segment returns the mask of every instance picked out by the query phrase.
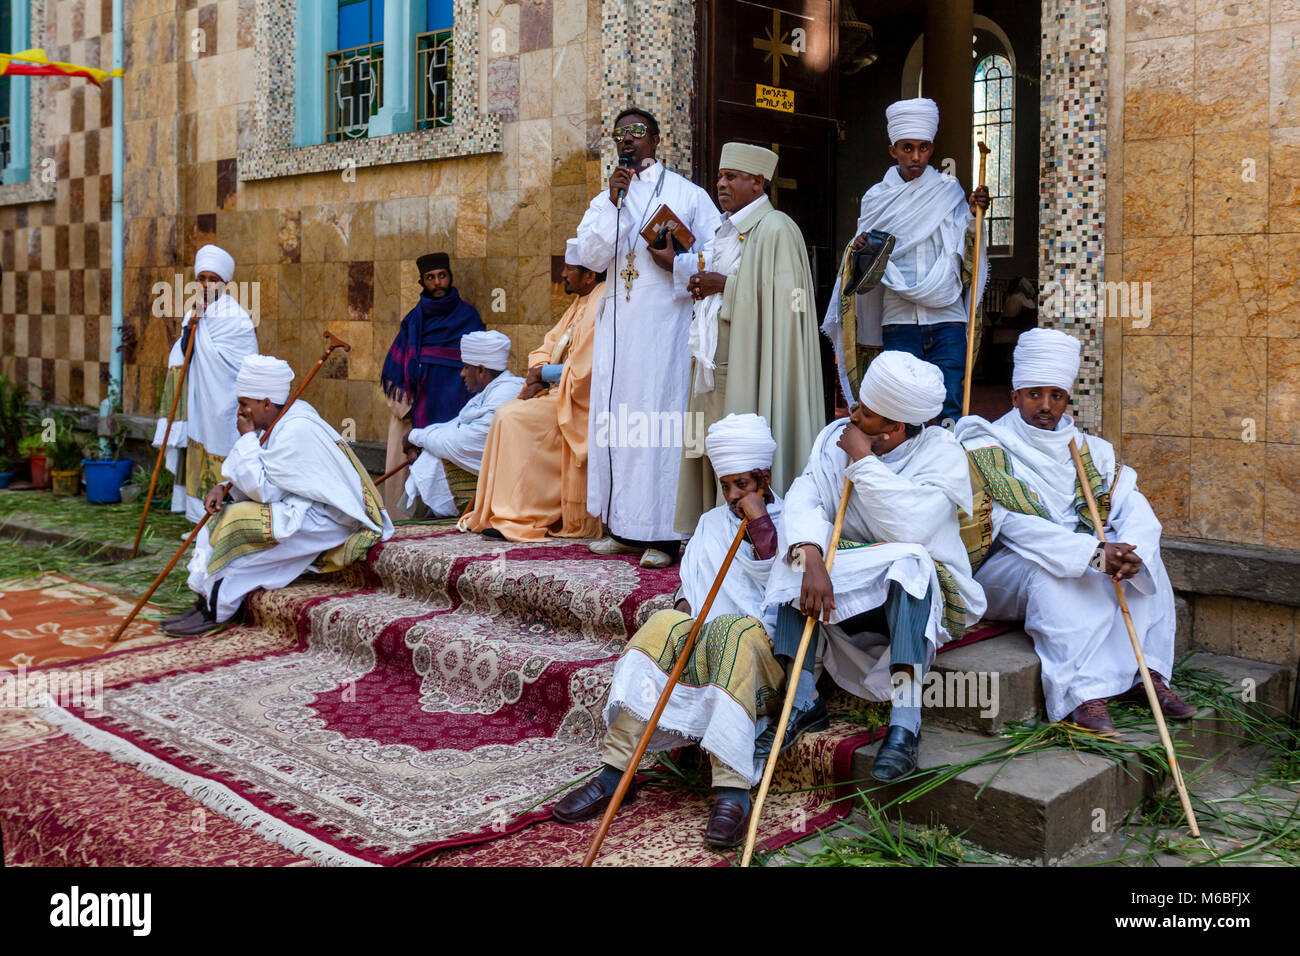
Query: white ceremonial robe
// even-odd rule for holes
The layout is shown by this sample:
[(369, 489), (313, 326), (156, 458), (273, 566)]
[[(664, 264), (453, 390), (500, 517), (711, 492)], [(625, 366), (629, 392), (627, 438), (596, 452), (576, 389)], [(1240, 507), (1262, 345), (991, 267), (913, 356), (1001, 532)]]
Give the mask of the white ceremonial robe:
[(410, 512), (417, 497), (425, 502), (435, 517), (452, 517), (458, 514), (442, 461), (449, 460), (462, 469), (477, 475), (480, 469), (487, 438), (495, 412), (501, 405), (517, 397), (524, 386), (524, 379), (505, 370), (480, 391), (472, 396), (455, 419), (410, 431), (408, 438), (411, 444), (424, 449), (409, 470), (401, 507)]
[[(688, 397), (690, 362), (689, 337), (693, 302), (685, 283), (696, 271), (698, 250), (709, 256), (721, 216), (706, 191), (656, 162), (633, 178), (620, 215), (604, 190), (594, 198), (578, 227), (576, 241), (580, 261), (607, 273), (605, 300), (595, 323), (589, 435), (587, 508), (590, 514), (602, 518), (607, 530), (632, 540), (659, 541), (680, 539), (673, 529), (678, 475), (684, 441), (703, 442), (704, 435), (691, 435), (685, 414)], [(691, 251), (677, 255), (672, 274), (655, 264), (639, 231), (659, 207), (666, 202), (697, 239)], [(624, 277), (629, 249), (633, 251), (636, 274), (629, 294)]]
[(1122, 584), (1149, 668), (1169, 678), (1173, 662), (1176, 619), (1173, 590), (1159, 553), (1161, 526), (1144, 495), (1138, 490), (1135, 470), (1122, 466), (1112, 488), (1116, 457), (1111, 443), (1079, 431), (1067, 414), (1052, 433), (1032, 426), (1014, 409), (993, 423), (971, 415), (959, 421), (954, 432), (968, 450), (997, 444), (1006, 452), (1014, 475), (1031, 489), (1052, 516), (1050, 520), (1009, 510), (995, 501), (992, 506), (994, 547), (976, 575), (988, 598), (988, 615), (1003, 620), (1023, 620), (1041, 661), (1043, 685), (1049, 720), (1062, 720), (1084, 701), (1123, 694), (1141, 679), (1110, 576), (1088, 567), (1099, 540), (1092, 532), (1075, 532), (1080, 517), (1072, 508), (1077, 478), (1068, 445), (1072, 437), (1089, 453), (1112, 499), (1106, 529), (1108, 540), (1133, 544), (1143, 564), (1138, 574)]
[[(165, 466), (175, 475), (180, 451), (191, 441), (201, 444), (208, 454), (219, 457), (227, 455), (239, 437), (236, 425), (237, 399), (234, 390), (234, 381), (244, 358), (259, 353), (255, 326), (249, 314), (230, 293), (223, 293), (205, 312), (199, 321), (189, 369), (186, 374), (186, 419), (173, 423), (165, 456)], [(188, 520), (196, 522), (202, 518), (204, 511), (202, 498), (190, 497), (182, 483), (174, 487), (171, 511), (185, 513)], [(168, 367), (178, 368), (184, 364), (184, 351), (179, 337), (169, 351)], [(157, 421), (153, 447), (161, 447), (166, 425), (166, 417)], [(184, 317), (182, 327), (190, 325), (193, 312)]]
[(967, 461), (960, 446), (946, 429), (931, 426), (884, 456), (869, 455), (852, 463), (836, 443), (843, 428), (852, 426), (846, 418), (829, 424), (816, 438), (807, 467), (786, 494), (777, 561), (770, 576), (765, 601), (771, 607), (799, 600), (803, 570), (796, 569), (789, 550), (797, 543), (813, 543), (826, 553), (846, 475), (853, 482), (841, 536), (842, 541), (881, 543), (874, 546), (837, 551), (831, 576), (835, 605), (830, 627), (819, 625), (824, 640), (823, 663), (839, 685), (856, 696), (885, 701), (891, 697), (888, 635), (847, 634), (837, 623), (884, 605), (892, 580), (914, 597), (923, 598), (929, 588), (932, 605), (925, 633), (932, 661), (937, 648), (952, 638), (943, 624), (943, 597), (934, 562), (941, 561), (954, 580), (967, 609), (966, 625), (973, 625), (984, 614), (984, 595), (971, 573), (967, 551), (961, 539), (957, 510), (973, 507)]
[(223, 463), (222, 476), (231, 483), (231, 497), (236, 501), (250, 500), (270, 505), (275, 546), (234, 558), (214, 575), (206, 573), (211, 549), (206, 525), (200, 532), (188, 567), (190, 588), (210, 599), (215, 582), (221, 581), (216, 612), (217, 621), (229, 620), (248, 593), (257, 588), (282, 588), (307, 570), (321, 553), (340, 544), (363, 526), (381, 533), (380, 541), (390, 539), (394, 529), (386, 511), (382, 512), (382, 527), (375, 525), (366, 513), (361, 481), (352, 463), (336, 444), (343, 438), (307, 403), (298, 399), (275, 426), (265, 445), (260, 445), (256, 431), (239, 437)]
[[(951, 321), (966, 322), (969, 315), (970, 293), (963, 294), (961, 271), (967, 232), (973, 220), (967, 196), (955, 178), (929, 167), (916, 179), (904, 183), (895, 165), (863, 196), (855, 236), (876, 229), (895, 235), (896, 242), (879, 286), (854, 298), (858, 324), (857, 343), (864, 346), (882, 346), (882, 325), (896, 323), (925, 325)], [(837, 278), (822, 328), (839, 325), (841, 282)], [(981, 295), (987, 280), (987, 256), (982, 256), (976, 286)]]
[[(768, 717), (751, 718), (748, 704), (743, 706), (715, 684), (696, 687), (678, 683), (671, 694), (646, 752), (653, 753), (679, 748), (685, 739), (699, 742), (702, 748), (756, 785), (762, 777), (763, 763), (755, 767), (754, 741), (768, 723)], [(683, 553), (680, 565), (682, 595), (695, 615), (701, 608), (738, 530), (741, 520), (724, 504), (702, 515)], [(763, 605), (768, 577), (778, 558), (758, 559), (747, 538), (740, 546), (705, 619), (705, 625), (722, 615), (749, 615), (761, 621), (769, 639), (774, 632), (777, 610), (775, 606), (765, 612)], [(624, 653), (616, 665), (603, 715), (607, 726), (611, 725), (624, 706), (644, 721), (666, 684), (666, 675), (643, 653)], [(767, 505), (767, 513), (779, 529), (784, 507), (782, 500), (774, 495), (775, 501)], [(697, 638), (697, 648), (704, 635), (704, 626)]]

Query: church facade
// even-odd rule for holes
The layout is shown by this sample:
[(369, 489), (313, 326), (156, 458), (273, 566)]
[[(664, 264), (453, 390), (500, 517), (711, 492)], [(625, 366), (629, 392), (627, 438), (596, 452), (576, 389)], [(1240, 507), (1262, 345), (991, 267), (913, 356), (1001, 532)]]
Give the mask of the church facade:
[[(124, 310), (127, 341), (121, 398), (128, 413), (154, 411), (181, 308), (195, 249), (212, 241), (233, 253), (263, 349), (304, 370), (320, 355), (323, 328), (351, 343), (352, 353), (313, 385), (313, 404), (360, 440), (382, 440), (387, 415), (377, 382), (386, 348), (418, 292), (414, 261), (422, 252), (448, 251), (461, 293), (514, 342), (514, 371), (567, 304), (557, 277), (565, 244), (615, 158), (608, 130), (618, 109), (633, 102), (655, 113), (664, 129), (660, 157), (709, 188), (721, 142), (733, 137), (776, 147), (783, 157), (773, 197), (805, 230), (822, 307), (861, 192), (885, 170), (883, 105), (901, 96), (934, 95), (943, 112), (936, 158), (969, 185), (976, 137), (989, 140), (994, 289), (985, 310), (1006, 317), (1019, 289), (1020, 319), (989, 327), (982, 375), (995, 388), (1010, 332), (1035, 318), (1081, 336), (1086, 356), (1074, 405), (1082, 424), (1111, 438), (1137, 470), (1169, 536), (1293, 550), (1300, 535), (1300, 69), (1300, 2), (1184, 3), (1173, 0), (932, 0), (906, 12), (874, 0), (138, 0), (126, 5)], [(2, 78), (4, 172), (0, 176), (0, 301), (5, 369), (67, 404), (98, 404), (110, 386), (111, 96), (82, 80)], [(9, 48), (44, 47), (51, 59), (109, 66), (112, 0), (37, 0), (2, 4)], [(1293, 608), (1260, 610), (1281, 648), (1274, 657), (1295, 661), (1298, 636)], [(1233, 615), (1231, 597), (1205, 601), (1205, 614)]]

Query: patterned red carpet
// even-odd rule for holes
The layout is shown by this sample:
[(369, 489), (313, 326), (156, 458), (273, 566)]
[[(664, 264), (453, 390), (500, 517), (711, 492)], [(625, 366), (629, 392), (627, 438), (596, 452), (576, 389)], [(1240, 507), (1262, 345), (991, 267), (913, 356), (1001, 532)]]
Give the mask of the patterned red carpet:
[[(407, 527), (353, 572), (253, 597), (251, 624), (207, 638), (170, 642), (59, 665), (59, 669), (96, 673), (106, 689), (101, 711), (70, 705), (0, 715), (0, 817), (8, 862), (36, 864), (394, 864), (465, 865), (566, 864), (579, 861), (595, 825), (564, 826), (549, 820), (549, 806), (570, 784), (598, 765), (602, 704), (615, 661), (629, 633), (670, 599), (677, 571), (644, 570), (627, 558), (592, 558), (584, 543), (507, 544), (438, 529)], [(796, 840), (847, 812), (847, 801), (826, 806), (836, 780), (844, 780), (853, 751), (869, 739), (861, 728), (840, 722), (805, 741), (781, 765), (760, 833), (768, 847)], [(728, 862), (702, 845), (708, 795), (658, 785), (618, 815), (601, 860), (606, 863), (697, 865)]]

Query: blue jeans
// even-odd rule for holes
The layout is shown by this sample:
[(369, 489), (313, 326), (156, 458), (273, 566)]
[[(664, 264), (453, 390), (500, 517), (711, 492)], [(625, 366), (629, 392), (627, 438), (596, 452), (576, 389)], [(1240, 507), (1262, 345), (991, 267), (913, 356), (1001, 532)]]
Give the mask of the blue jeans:
[(901, 324), (889, 324), (882, 327), (883, 346), (885, 350), (895, 350), (907, 352), (938, 367), (943, 373), (946, 395), (940, 421), (950, 419), (954, 422), (961, 416), (962, 388), (966, 355), (966, 324), (959, 322), (944, 322), (931, 325)]

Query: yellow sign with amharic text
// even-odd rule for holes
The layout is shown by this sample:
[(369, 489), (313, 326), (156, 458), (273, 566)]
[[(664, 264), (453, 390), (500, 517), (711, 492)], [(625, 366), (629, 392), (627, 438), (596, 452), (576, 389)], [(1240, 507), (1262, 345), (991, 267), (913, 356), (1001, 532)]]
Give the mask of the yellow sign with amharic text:
[(795, 97), (794, 91), (778, 87), (761, 84), (756, 84), (755, 106), (787, 113), (793, 113)]

